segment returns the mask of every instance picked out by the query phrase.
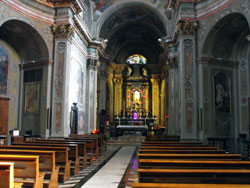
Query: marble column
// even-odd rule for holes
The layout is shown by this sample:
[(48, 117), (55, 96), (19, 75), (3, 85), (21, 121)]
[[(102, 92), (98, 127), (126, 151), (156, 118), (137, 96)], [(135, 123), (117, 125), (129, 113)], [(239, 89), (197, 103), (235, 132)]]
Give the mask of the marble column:
[(178, 62), (179, 62), (181, 94), (181, 100), (180, 104), (181, 114), (181, 139), (186, 139), (197, 140), (197, 105), (196, 82), (196, 50), (195, 33), (197, 29), (197, 24), (198, 23), (186, 20), (184, 21), (181, 20), (177, 25), (179, 45), (179, 58)]
[(58, 25), (54, 25), (52, 29), (54, 36), (55, 40), (54, 61), (53, 82), (52, 109), (52, 115), (51, 120), (52, 118), (51, 131), (51, 136), (58, 137), (62, 137), (66, 136), (70, 133), (69, 122), (68, 105), (67, 101), (68, 81), (67, 76), (68, 78), (68, 72), (65, 70), (69, 70), (69, 66), (71, 46), (71, 39), (73, 35), (73, 30), (71, 24), (62, 24)]
[(89, 134), (92, 130), (97, 128), (97, 74), (100, 63), (99, 62), (97, 59), (89, 59), (87, 60), (88, 78), (88, 86), (87, 101), (87, 116), (88, 128), (88, 132)]

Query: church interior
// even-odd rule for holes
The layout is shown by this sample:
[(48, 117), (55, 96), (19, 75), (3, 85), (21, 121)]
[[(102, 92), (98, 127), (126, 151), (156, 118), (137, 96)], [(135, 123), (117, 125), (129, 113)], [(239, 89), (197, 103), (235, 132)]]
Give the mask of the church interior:
[(250, 0), (244, 0), (17, 0), (0, 0), (0, 188), (42, 187), (61, 188), (135, 187), (154, 188), (158, 187), (171, 188), (250, 188), (250, 21)]

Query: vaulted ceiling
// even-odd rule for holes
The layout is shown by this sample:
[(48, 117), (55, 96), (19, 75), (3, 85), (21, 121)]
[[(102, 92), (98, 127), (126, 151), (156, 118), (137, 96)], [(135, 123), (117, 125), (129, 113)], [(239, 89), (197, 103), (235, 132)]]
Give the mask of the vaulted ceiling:
[(106, 20), (103, 24), (100, 33), (100, 37), (108, 40), (106, 51), (106, 53), (110, 55), (115, 63), (125, 63), (126, 59), (133, 54), (140, 54), (146, 57), (149, 63), (157, 63), (159, 59), (159, 55), (161, 54), (163, 49), (161, 48), (160, 43), (158, 39), (166, 35), (166, 30), (164, 25), (160, 18), (156, 13), (146, 6), (140, 5), (139, 6), (135, 4), (120, 8), (113, 12)]

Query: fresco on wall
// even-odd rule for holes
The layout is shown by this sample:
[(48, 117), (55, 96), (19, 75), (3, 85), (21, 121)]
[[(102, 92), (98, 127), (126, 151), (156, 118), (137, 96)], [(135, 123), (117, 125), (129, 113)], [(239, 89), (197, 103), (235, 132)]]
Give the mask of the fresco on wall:
[(1, 95), (6, 95), (7, 93), (7, 87), (8, 73), (9, 59), (6, 51), (1, 45), (0, 48), (0, 95), (3, 94)]
[(223, 72), (218, 72), (214, 77), (214, 93), (215, 109), (215, 113), (218, 114), (227, 114), (231, 113), (231, 77)]
[(74, 100), (71, 102), (83, 103), (83, 73), (82, 68), (80, 64), (74, 60), (72, 60), (71, 65), (70, 82), (70, 96), (71, 100)]
[[(118, 3), (122, 1), (120, 0), (92, 0), (93, 6), (94, 15), (98, 17), (100, 17), (104, 11), (108, 9), (111, 6), (116, 3)], [(150, 3), (155, 4), (159, 1), (157, 0), (144, 0), (144, 1)]]
[(40, 87), (40, 83), (28, 83), (27, 85), (26, 83), (25, 94), (25, 113), (34, 114), (38, 114), (39, 112), (39, 97)]

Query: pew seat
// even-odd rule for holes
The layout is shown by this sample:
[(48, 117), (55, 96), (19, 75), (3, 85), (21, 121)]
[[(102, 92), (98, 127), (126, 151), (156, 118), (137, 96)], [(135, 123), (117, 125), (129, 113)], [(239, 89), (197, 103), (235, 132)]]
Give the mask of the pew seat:
[(23, 150), (27, 150), (50, 151), (55, 151), (55, 156), (56, 166), (60, 167), (59, 168), (59, 170), (58, 177), (59, 175), (61, 181), (64, 182), (70, 178), (70, 167), (71, 161), (69, 161), (68, 156), (68, 148), (66, 147), (45, 146), (41, 146), (35, 145), (34, 146), (30, 145), (30, 146), (23, 144), (20, 143), (19, 145), (4, 145), (0, 146), (0, 149), (12, 149)]
[(138, 171), (138, 176), (139, 182), (144, 183), (212, 183), (233, 184), (238, 184), (239, 182), (242, 184), (250, 184), (250, 170), (248, 169), (140, 169), (140, 168), (136, 171)]
[(18, 183), (14, 182), (14, 163), (8, 162), (0, 162), (0, 187), (3, 188), (21, 188), (23, 184), (24, 183)]
[(10, 162), (14, 163), (14, 179), (15, 183), (21, 183), (25, 186), (31, 186), (34, 188), (43, 188), (43, 184), (45, 173), (39, 171), (39, 156), (35, 156), (15, 155), (0, 155), (0, 162)]
[(132, 187), (135, 188), (250, 188), (250, 185), (240, 184), (194, 184), (182, 183), (184, 184), (176, 183), (141, 183), (135, 182)]
[(240, 160), (242, 159), (242, 155), (240, 154), (154, 154), (140, 154), (139, 152), (138, 157), (138, 159), (175, 159), (192, 160)]
[(25, 156), (35, 155), (39, 156), (39, 168), (40, 172), (44, 172), (45, 173), (45, 177), (49, 175), (49, 179), (44, 179), (43, 184), (47, 186), (49, 188), (56, 188), (59, 186), (58, 182), (58, 178), (59, 168), (60, 167), (56, 166), (55, 157), (55, 151), (49, 151), (31, 150), (26, 150), (8, 149), (0, 149), (0, 153), (6, 155), (27, 155)]
[(157, 169), (162, 168), (167, 169), (165, 168), (172, 169), (199, 169), (197, 168), (204, 169), (250, 169), (250, 161), (214, 161), (200, 160), (194, 161), (196, 160), (175, 160), (157, 159), (141, 159), (138, 161), (139, 167), (144, 169), (147, 168)]

